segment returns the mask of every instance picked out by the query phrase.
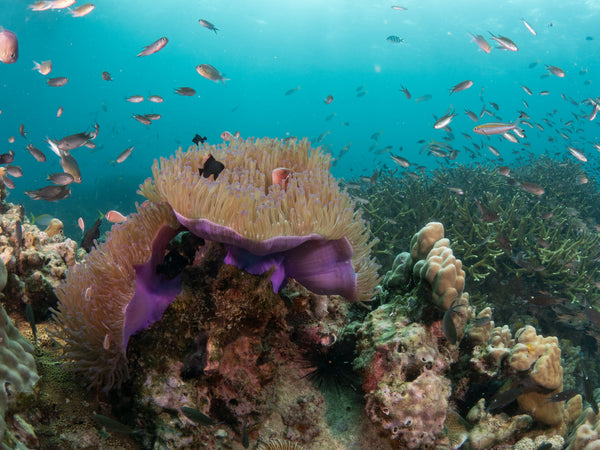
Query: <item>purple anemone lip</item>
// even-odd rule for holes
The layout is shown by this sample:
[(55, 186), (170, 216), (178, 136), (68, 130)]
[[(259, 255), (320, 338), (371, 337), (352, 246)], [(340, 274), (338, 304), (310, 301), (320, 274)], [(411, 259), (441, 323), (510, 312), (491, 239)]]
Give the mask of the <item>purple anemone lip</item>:
[(352, 264), (353, 249), (347, 238), (329, 239), (314, 233), (302, 236), (279, 236), (263, 240), (255, 240), (244, 237), (232, 228), (212, 222), (206, 219), (190, 219), (174, 211), (178, 221), (191, 232), (204, 239), (222, 243), (229, 249), (225, 261), (256, 275), (264, 273), (275, 265), (275, 269), (271, 277), (274, 291), (278, 292), (287, 277), (295, 278), (302, 285), (317, 294), (327, 295), (338, 294), (352, 301), (357, 300), (356, 276)]

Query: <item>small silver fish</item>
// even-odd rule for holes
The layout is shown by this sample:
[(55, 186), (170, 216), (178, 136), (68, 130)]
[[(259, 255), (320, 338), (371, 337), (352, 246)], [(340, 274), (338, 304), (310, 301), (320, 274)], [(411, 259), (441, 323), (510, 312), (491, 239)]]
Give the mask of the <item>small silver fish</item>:
[(565, 71), (560, 68), (556, 66), (548, 65), (546, 65), (547, 70), (551, 72), (554, 75), (561, 78), (565, 77)]
[(145, 125), (149, 125), (153, 122), (145, 115), (133, 114), (132, 117), (139, 122)]
[(457, 84), (453, 87), (450, 90), (450, 96), (452, 93), (459, 92), (465, 90), (469, 88), (474, 84), (471, 80), (466, 80)]
[(196, 71), (203, 77), (209, 80), (216, 82), (221, 81), (224, 85), (225, 81), (229, 79), (223, 77), (219, 71), (214, 67), (208, 64), (201, 64), (196, 67)]
[(126, 98), (126, 101), (133, 103), (139, 103), (143, 101), (144, 99), (144, 97), (140, 95), (133, 95), (131, 96)]
[(210, 22), (204, 19), (199, 19), (199, 23), (204, 27), (212, 31), (214, 31), (215, 34), (217, 34), (218, 28), (217, 28)]
[(117, 163), (121, 163), (125, 161), (131, 154), (134, 148), (134, 146), (131, 146), (125, 150), (117, 157), (116, 161)]
[(95, 5), (92, 3), (87, 3), (82, 5), (81, 5), (74, 9), (75, 10), (69, 11), (73, 18), (74, 17), (82, 17), (87, 15), (92, 12), (95, 8)]
[(57, 185), (65, 186), (70, 184), (74, 182), (74, 178), (70, 173), (63, 172), (59, 173), (49, 174), (46, 179), (47, 181), (51, 181), (53, 183)]
[(492, 39), (494, 40), (504, 48), (504, 49), (512, 51), (518, 51), (518, 48), (516, 44), (510, 39), (506, 37), (502, 36), (496, 36), (490, 32), (491, 36), (492, 34)]
[(165, 37), (161, 37), (156, 41), (149, 45), (145, 47), (143, 51), (140, 52), (137, 56), (137, 57), (150, 55), (159, 51), (168, 43), (168, 39)]
[(47, 161), (46, 160), (46, 155), (40, 150), (34, 147), (33, 144), (27, 144), (27, 147), (25, 147), (30, 154), (37, 160), (35, 161), (43, 162)]
[(5, 167), (8, 174), (16, 178), (22, 177), (23, 173), (22, 169), (18, 166), (7, 165), (6, 167)]
[(49, 86), (56, 87), (60, 87), (66, 85), (68, 81), (68, 77), (56, 77), (54, 78), (48, 78), (46, 82)]
[(491, 49), (490, 45), (489, 44), (482, 35), (475, 35), (471, 34), (471, 35), (481, 50), (485, 52), (486, 53), (490, 53)]

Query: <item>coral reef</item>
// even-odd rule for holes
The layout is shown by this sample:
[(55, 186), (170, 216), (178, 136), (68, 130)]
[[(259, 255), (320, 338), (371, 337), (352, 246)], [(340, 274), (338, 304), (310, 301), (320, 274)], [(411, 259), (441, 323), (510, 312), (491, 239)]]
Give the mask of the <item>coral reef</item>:
[(566, 439), (567, 446), (566, 447), (567, 450), (592, 450), (600, 448), (600, 437), (599, 426), (600, 422), (598, 416), (593, 412), (591, 408), (587, 408), (579, 417), (575, 423), (573, 428), (570, 432)]
[[(413, 236), (410, 253), (399, 255), (383, 281), (379, 300), (382, 304), (368, 315), (359, 331), (358, 357), (353, 364), (363, 374), (367, 416), (400, 448), (423, 448), (442, 444), (446, 438), (446, 423), (453, 407), (459, 407), (469, 424), (466, 438), (472, 448), (488, 448), (502, 443), (513, 442), (527, 434), (529, 438), (547, 437), (564, 434), (568, 424), (577, 417), (581, 408), (581, 396), (576, 396), (563, 408), (564, 402), (547, 402), (550, 397), (562, 391), (563, 385), (560, 347), (556, 338), (539, 336), (533, 327), (525, 327), (517, 331), (515, 339), (507, 326), (495, 328), (491, 308), (485, 308), (477, 314), (469, 304), (459, 260), (455, 260), (440, 223), (430, 223)], [(490, 396), (476, 390), (477, 386), (498, 384)], [(423, 269), (431, 258), (437, 266), (432, 277)], [(454, 347), (448, 329), (453, 326), (460, 343)], [(451, 267), (444, 283), (438, 276), (444, 267)], [(449, 289), (450, 301), (439, 301)]]
[[(425, 267), (440, 259), (438, 252), (440, 248), (451, 254), (448, 241), (443, 237), (443, 225), (431, 222), (413, 237), (410, 258), (401, 257), (396, 259), (396, 263), (409, 265), (410, 270), (393, 267), (391, 276), (384, 277), (383, 291), (390, 288), (386, 281), (398, 286), (398, 274), (414, 272), (418, 283), (409, 302), (413, 308), (399, 301), (383, 304), (368, 315), (359, 332), (358, 358), (354, 361), (355, 367), (363, 374), (367, 416), (384, 430), (392, 440), (398, 440), (398, 448), (419, 448), (433, 445), (442, 438), (451, 391), (451, 383), (446, 374), (456, 357), (455, 350), (444, 344), (440, 317), (425, 324), (420, 322), (438, 307), (446, 311), (462, 292), (465, 277), (457, 281), (456, 267), (460, 268), (460, 262), (453, 257), (452, 270), (447, 271), (445, 280), (439, 264), (435, 275)], [(451, 316), (466, 316), (470, 310), (468, 306), (468, 296), (460, 297), (462, 311)], [(424, 316), (412, 324), (408, 318), (408, 314), (414, 314), (418, 309)], [(450, 303), (437, 302), (447, 290)], [(462, 336), (465, 319), (457, 331)]]

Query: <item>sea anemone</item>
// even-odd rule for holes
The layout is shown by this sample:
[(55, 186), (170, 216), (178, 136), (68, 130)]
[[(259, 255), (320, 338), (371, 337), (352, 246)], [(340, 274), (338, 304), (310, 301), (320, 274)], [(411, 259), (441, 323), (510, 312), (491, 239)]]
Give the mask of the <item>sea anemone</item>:
[(180, 291), (180, 277), (169, 280), (157, 274), (156, 267), (162, 262), (166, 246), (181, 228), (169, 207), (146, 202), (138, 207), (138, 213), (130, 216), (124, 223), (113, 226), (104, 243), (90, 252), (85, 262), (74, 266), (70, 269), (65, 280), (55, 290), (59, 302), (55, 316), (55, 322), (62, 331), (58, 336), (64, 340), (64, 358), (70, 361), (74, 370), (86, 377), (91, 387), (102, 387), (107, 390), (120, 385), (127, 377), (126, 347), (130, 336), (160, 319), (165, 309)]
[[(374, 243), (365, 222), (351, 197), (340, 189), (330, 171), (330, 156), (318, 149), (311, 149), (308, 140), (289, 142), (266, 138), (232, 141), (229, 145), (196, 147), (192, 145), (187, 152), (178, 151), (173, 158), (156, 161), (152, 169), (154, 179), (148, 179), (140, 188), (140, 193), (153, 202), (166, 202), (171, 206), (179, 222), (195, 234), (205, 239), (224, 243), (228, 248), (227, 263), (234, 264), (253, 274), (263, 274), (274, 265), (276, 269), (271, 278), (275, 292), (289, 275), (317, 294), (339, 294), (350, 300), (368, 300), (373, 297), (378, 278), (376, 261), (368, 256)], [(199, 176), (208, 152), (226, 167), (216, 179)], [(273, 171), (282, 168), (289, 171), (283, 182), (273, 175)]]

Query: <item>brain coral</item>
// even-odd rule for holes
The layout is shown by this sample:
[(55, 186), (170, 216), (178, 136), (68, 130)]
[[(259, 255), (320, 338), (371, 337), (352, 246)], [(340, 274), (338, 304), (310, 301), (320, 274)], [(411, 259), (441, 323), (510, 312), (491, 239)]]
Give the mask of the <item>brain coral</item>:
[[(231, 145), (192, 147), (186, 152), (178, 151), (175, 156), (155, 163), (152, 169), (154, 179), (148, 179), (140, 188), (140, 193), (153, 202), (167, 202), (173, 209), (180, 223), (201, 237), (230, 245), (226, 262), (235, 264), (251, 273), (263, 273), (273, 265), (278, 268), (272, 279), (275, 291), (287, 275), (295, 278), (306, 287), (318, 294), (340, 294), (350, 300), (370, 300), (378, 280), (376, 262), (368, 256), (375, 241), (369, 242), (370, 235), (361, 214), (348, 194), (341, 191), (330, 171), (330, 157), (319, 149), (311, 149), (308, 140), (286, 142), (266, 138), (232, 141)], [(226, 166), (216, 180), (199, 176), (199, 172), (208, 152)], [(292, 174), (282, 184), (273, 184), (273, 170), (286, 167)]]

